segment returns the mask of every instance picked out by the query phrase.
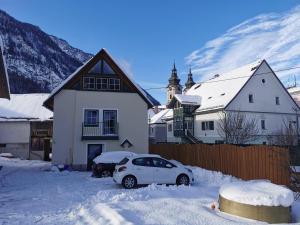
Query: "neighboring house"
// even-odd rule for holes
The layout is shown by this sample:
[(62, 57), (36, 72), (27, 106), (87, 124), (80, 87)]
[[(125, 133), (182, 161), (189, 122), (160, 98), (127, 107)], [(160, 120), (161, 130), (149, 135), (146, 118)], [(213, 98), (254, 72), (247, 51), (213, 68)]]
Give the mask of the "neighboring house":
[(167, 126), (173, 127), (172, 131), (168, 129), (168, 142), (193, 142), (202, 141), (208, 143), (219, 143), (224, 141), (224, 134), (220, 133), (219, 127), (220, 119), (222, 116), (221, 112), (238, 112), (246, 114), (247, 118), (255, 118), (259, 129), (258, 138), (254, 143), (261, 144), (268, 144), (268, 136), (281, 129), (285, 122), (291, 124), (296, 124), (297, 119), (296, 112), (299, 108), (296, 103), (266, 61), (264, 60), (259, 62), (253, 63), (223, 74), (217, 74), (211, 79), (205, 82), (195, 84), (183, 94), (175, 94), (170, 101), (168, 107), (173, 109), (173, 115), (166, 118)]
[(4, 99), (0, 99), (0, 153), (11, 153), (16, 157), (27, 159), (34, 159), (49, 160), (51, 151), (52, 125), (52, 112), (42, 106), (43, 102), (50, 94), (11, 94), (11, 100)]
[(9, 82), (6, 65), (5, 59), (3, 53), (3, 46), (1, 38), (0, 39), (0, 99), (3, 98), (10, 99), (10, 93)]
[(52, 162), (55, 164), (63, 164), (70, 165), (76, 169), (90, 169), (93, 158), (105, 151), (129, 150), (138, 153), (148, 153), (148, 109), (153, 107), (153, 104), (146, 93), (118, 66), (116, 62), (108, 53), (104, 48), (101, 51), (79, 68), (56, 88), (53, 91), (49, 97), (44, 103), (45, 106), (54, 112), (52, 155)]
[(294, 87), (287, 88), (288, 91), (291, 95), (298, 105), (299, 107), (300, 105), (300, 87), (296, 86), (292, 86)]
[(149, 121), (149, 142), (152, 144), (158, 143), (162, 143), (167, 142), (167, 127), (166, 123), (163, 119), (170, 110), (171, 112), (171, 109), (164, 109), (151, 117), (151, 118)]

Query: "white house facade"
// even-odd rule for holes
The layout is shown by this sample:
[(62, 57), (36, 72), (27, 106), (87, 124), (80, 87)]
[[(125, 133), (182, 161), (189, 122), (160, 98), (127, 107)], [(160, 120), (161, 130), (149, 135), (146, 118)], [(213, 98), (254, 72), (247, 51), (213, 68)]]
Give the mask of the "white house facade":
[(103, 49), (65, 80), (62, 84), (53, 91), (50, 96), (45, 102), (45, 105), (54, 112), (52, 155), (52, 162), (55, 164), (65, 164), (81, 170), (90, 169), (93, 158), (105, 151), (113, 151), (126, 150), (138, 153), (148, 153), (148, 109), (154, 106), (152, 102), (138, 85), (133, 82), (104, 49)]
[(265, 60), (250, 64), (223, 74), (217, 74), (211, 79), (205, 82), (195, 84), (182, 95), (175, 95), (169, 105), (173, 110), (173, 115), (165, 118), (168, 125), (173, 128), (167, 131), (168, 142), (183, 142), (187, 141), (194, 142), (201, 141), (207, 143), (220, 143), (224, 142), (224, 136), (220, 129), (220, 120), (224, 112), (240, 113), (245, 114), (247, 119), (256, 118), (258, 131), (257, 136), (253, 143), (260, 144), (268, 144), (268, 138), (274, 134), (285, 125), (294, 126), (298, 126), (297, 114), (299, 114), (299, 107), (268, 64)]

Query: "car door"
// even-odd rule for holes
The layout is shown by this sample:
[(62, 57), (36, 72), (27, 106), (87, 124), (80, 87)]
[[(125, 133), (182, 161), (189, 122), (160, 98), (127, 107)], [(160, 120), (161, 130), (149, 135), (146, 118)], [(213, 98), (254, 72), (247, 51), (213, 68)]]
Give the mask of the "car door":
[(133, 168), (133, 175), (136, 176), (138, 185), (139, 184), (149, 184), (153, 183), (153, 181), (154, 169), (152, 159), (149, 157), (140, 157), (142, 158), (137, 158), (132, 160)]
[(154, 172), (154, 181), (155, 183), (166, 184), (172, 184), (176, 182), (176, 166), (166, 160), (159, 158), (155, 158), (152, 158), (154, 167), (155, 167)]

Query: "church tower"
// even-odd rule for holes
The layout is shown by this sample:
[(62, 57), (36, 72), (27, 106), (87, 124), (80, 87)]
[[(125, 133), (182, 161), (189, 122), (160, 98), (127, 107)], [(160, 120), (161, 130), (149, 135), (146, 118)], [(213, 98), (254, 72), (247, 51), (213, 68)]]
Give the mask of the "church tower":
[(167, 87), (168, 88), (167, 93), (167, 104), (169, 104), (169, 103), (175, 94), (182, 94), (182, 86), (180, 84), (180, 80), (177, 75), (177, 70), (175, 64), (176, 63), (174, 63), (172, 71), (171, 76), (169, 79), (169, 83)]
[(193, 74), (192, 76), (191, 67), (189, 70), (188, 79), (186, 83), (185, 82), (185, 87), (184, 92), (185, 92), (191, 88), (195, 83), (193, 79)]

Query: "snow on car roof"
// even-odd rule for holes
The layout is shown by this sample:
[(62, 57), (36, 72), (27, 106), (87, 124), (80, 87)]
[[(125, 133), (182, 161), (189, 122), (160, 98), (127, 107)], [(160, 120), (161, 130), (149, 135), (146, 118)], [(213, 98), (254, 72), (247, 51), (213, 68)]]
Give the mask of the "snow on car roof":
[(249, 79), (256, 71), (263, 61), (256, 61), (256, 62), (246, 65), (225, 73), (216, 75), (211, 79), (205, 82), (195, 84), (187, 91), (185, 95), (196, 95), (202, 97), (201, 102), (201, 106), (196, 111), (203, 111), (212, 109), (223, 108), (236, 96), (239, 91)]
[(136, 155), (135, 153), (127, 151), (113, 151), (111, 152), (104, 152), (93, 160), (94, 162), (98, 164), (99, 163), (116, 163), (120, 162), (123, 158), (132, 156)]

